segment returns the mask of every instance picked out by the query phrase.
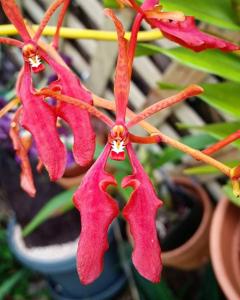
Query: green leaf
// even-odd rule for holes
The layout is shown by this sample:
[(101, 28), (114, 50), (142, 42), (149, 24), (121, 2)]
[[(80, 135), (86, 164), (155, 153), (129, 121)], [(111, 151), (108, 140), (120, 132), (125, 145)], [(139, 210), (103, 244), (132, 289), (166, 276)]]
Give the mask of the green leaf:
[(143, 293), (144, 298), (148, 300), (156, 300), (154, 299), (163, 300), (177, 300), (177, 299), (169, 287), (164, 279), (161, 279), (161, 282), (157, 284), (154, 284), (148, 281), (142, 277), (135, 271), (134, 272), (134, 277), (141, 293), (142, 295)]
[(50, 217), (51, 217), (56, 214), (62, 214), (70, 210), (74, 207), (72, 200), (73, 195), (76, 189), (77, 188), (72, 188), (72, 189), (65, 191), (61, 193), (49, 200), (47, 204), (43, 207), (31, 221), (29, 224), (27, 224), (23, 230), (23, 236), (27, 236), (29, 234)]
[[(171, 147), (166, 147), (163, 151), (162, 153), (156, 154), (151, 154), (151, 155), (154, 160), (154, 164), (153, 162), (154, 167), (159, 167), (168, 162), (175, 162), (182, 158), (185, 154), (182, 152), (178, 150)], [(201, 135), (196, 135), (184, 137), (180, 141), (185, 144), (196, 149), (202, 149), (215, 142), (217, 140), (212, 137), (208, 135), (204, 134), (199, 134)]]
[(231, 53), (226, 53), (219, 50), (206, 50), (202, 52), (197, 53), (185, 48), (178, 47), (170, 49), (165, 49), (155, 45), (150, 44), (140, 43), (138, 45), (136, 55), (140, 56), (143, 55), (152, 55), (158, 53), (163, 54), (183, 64), (196, 69), (209, 73), (211, 73), (236, 82), (240, 82), (240, 59), (238, 55)]
[(233, 193), (232, 187), (230, 181), (228, 184), (223, 187), (223, 190), (226, 195), (231, 202), (238, 206), (240, 206), (240, 197), (236, 197)]
[[(116, 0), (103, 0), (103, 3), (104, 7), (109, 8), (119, 8), (119, 5)], [(142, 4), (143, 0), (136, 0), (136, 2), (140, 5)]]
[(236, 105), (239, 101), (240, 89), (240, 85), (239, 83), (229, 82), (223, 82), (225, 83), (211, 84), (201, 84), (201, 85), (204, 89), (204, 93), (199, 95), (199, 97), (210, 105), (223, 112), (236, 117), (239, 118), (240, 116), (240, 105)]
[(0, 300), (3, 300), (4, 298), (13, 288), (24, 275), (25, 271), (23, 270), (21, 270), (14, 274), (3, 282), (0, 286)]
[[(188, 168), (184, 170), (184, 174), (189, 175), (203, 175), (218, 174), (222, 174), (219, 170), (212, 166), (208, 165), (202, 165), (200, 166)], [(236, 166), (239, 162), (240, 161), (232, 161), (230, 162), (224, 162), (227, 166), (232, 167)]]
[(204, 271), (201, 282), (200, 283), (199, 289), (200, 293), (198, 300), (210, 300), (208, 299), (215, 300), (221, 300), (222, 298), (221, 294), (222, 294), (217, 282), (215, 275), (212, 268), (210, 264), (208, 264)]
[[(240, 127), (240, 121), (235, 121), (237, 122), (220, 123), (216, 123), (208, 125), (200, 126), (196, 126), (184, 124), (177, 124), (178, 128), (183, 129), (194, 129), (207, 133), (211, 135), (217, 139), (220, 140), (237, 131)], [(240, 148), (240, 140), (238, 140), (233, 143), (236, 147)]]
[(187, 86), (178, 85), (174, 83), (162, 82), (158, 82), (157, 85), (158, 85), (160, 89), (167, 90), (180, 90), (185, 88)]
[(198, 19), (205, 22), (224, 28), (234, 30), (239, 30), (240, 28), (237, 22), (237, 17), (233, 8), (230, 0), (209, 0), (205, 1), (201, 0), (161, 0), (161, 4), (164, 6), (164, 10), (171, 11), (178, 10), (183, 11), (185, 15), (189, 15), (194, 16)]
[[(203, 83), (199, 85), (204, 88), (204, 92), (197, 96), (204, 101), (218, 110), (223, 112), (229, 115), (239, 118), (240, 116), (240, 106), (235, 104), (239, 102), (240, 88), (240, 84), (233, 82), (225, 82), (219, 83), (214, 84), (208, 83)], [(186, 86), (163, 82), (158, 82), (159, 89), (168, 90), (181, 90), (187, 87)]]

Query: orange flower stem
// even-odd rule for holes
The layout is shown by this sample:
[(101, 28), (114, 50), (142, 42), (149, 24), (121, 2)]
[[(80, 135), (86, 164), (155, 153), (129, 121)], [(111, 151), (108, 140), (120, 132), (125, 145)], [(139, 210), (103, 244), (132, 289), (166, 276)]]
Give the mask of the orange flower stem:
[(159, 135), (153, 135), (144, 137), (138, 136), (135, 135), (130, 133), (129, 136), (129, 138), (132, 143), (145, 144), (151, 144), (160, 143), (162, 141)]
[[(60, 5), (61, 5), (66, 1), (64, 0), (55, 0), (50, 6), (47, 10), (45, 14), (43, 19), (40, 24), (33, 39), (37, 42), (40, 38), (44, 29), (48, 23), (51, 17)], [(58, 27), (57, 30), (58, 32)]]
[(137, 124), (143, 120), (160, 111), (161, 110), (171, 106), (184, 100), (189, 97), (195, 96), (203, 92), (203, 89), (199, 86), (195, 85), (191, 85), (185, 89), (177, 94), (162, 100), (150, 106), (141, 112), (141, 113), (137, 114), (135, 118), (131, 119), (127, 125), (128, 129), (129, 128)]
[(211, 146), (203, 151), (201, 151), (205, 154), (210, 155), (220, 150), (224, 147), (235, 141), (240, 138), (240, 130), (238, 130), (238, 131), (230, 135), (224, 139)]

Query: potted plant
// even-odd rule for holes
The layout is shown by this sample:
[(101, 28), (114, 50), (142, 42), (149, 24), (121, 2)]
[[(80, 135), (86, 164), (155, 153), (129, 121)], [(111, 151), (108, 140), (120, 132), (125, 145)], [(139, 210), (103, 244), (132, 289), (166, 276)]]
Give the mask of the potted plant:
[(240, 269), (240, 261), (239, 257), (240, 245), (240, 208), (233, 204), (228, 198), (224, 197), (219, 202), (215, 210), (212, 222), (210, 234), (210, 248), (211, 258), (214, 270), (219, 283), (223, 291), (227, 298), (232, 300), (236, 300), (240, 298), (240, 289), (239, 285)]
[(205, 190), (195, 181), (188, 178), (180, 177), (176, 177), (172, 179), (176, 189), (173, 192), (174, 200), (176, 204), (175, 210), (177, 213), (177, 223), (173, 228), (169, 227), (169, 223), (165, 221), (165, 225), (168, 231), (165, 236), (161, 238), (161, 232), (159, 232), (163, 247), (162, 250), (162, 260), (164, 265), (186, 270), (196, 269), (208, 262), (209, 256), (209, 231), (213, 209), (211, 202)]
[[(29, 129), (35, 139), (42, 163), (48, 171), (51, 179), (55, 180), (60, 178), (64, 172), (66, 156), (65, 148), (56, 130), (57, 118), (61, 117), (73, 128), (75, 143), (73, 149), (76, 161), (85, 166), (92, 161), (95, 143), (95, 136), (90, 121), (90, 114), (96, 116), (109, 127), (108, 136), (104, 150), (86, 174), (82, 183), (74, 195), (74, 202), (81, 215), (81, 235), (78, 245), (77, 268), (80, 279), (84, 284), (90, 284), (101, 275), (103, 264), (103, 257), (108, 245), (107, 239), (109, 226), (120, 210), (107, 191), (108, 185), (116, 185), (114, 177), (105, 169), (108, 158), (118, 161), (125, 160), (125, 154), (128, 154), (132, 172), (122, 180), (122, 187), (131, 187), (133, 191), (123, 211), (123, 215), (129, 223), (134, 240), (133, 263), (141, 275), (153, 282), (159, 282), (162, 268), (160, 250), (155, 223), (155, 217), (158, 209), (162, 203), (158, 198), (150, 181), (136, 155), (133, 144), (165, 143), (193, 157), (217, 168), (236, 182), (240, 176), (237, 167), (233, 169), (210, 157), (209, 153), (203, 152), (192, 148), (164, 134), (144, 120), (160, 110), (182, 101), (188, 97), (195, 96), (204, 91), (198, 85), (192, 85), (175, 95), (158, 102), (147, 108), (137, 115), (127, 108), (128, 103), (132, 65), (137, 44), (138, 31), (144, 18), (151, 26), (159, 28), (165, 37), (195, 51), (201, 51), (207, 48), (218, 48), (224, 51), (232, 51), (240, 48), (231, 43), (199, 31), (194, 22), (194, 18), (186, 16), (181, 12), (163, 12), (157, 1), (145, 1), (141, 7), (134, 1), (117, 0), (122, 5), (128, 5), (137, 12), (133, 25), (130, 41), (125, 40), (125, 32), (122, 24), (111, 10), (106, 11), (107, 15), (111, 18), (115, 25), (119, 43), (119, 53), (114, 84), (115, 104), (103, 99), (86, 90), (75, 76), (64, 63), (56, 50), (58, 45), (59, 29), (69, 1), (54, 1), (35, 34), (30, 34), (14, 1), (6, 1), (2, 0), (1, 4), (9, 18), (18, 29), (24, 42), (12, 39), (3, 39), (1, 41), (21, 48), (24, 61), (24, 68), (19, 78), (17, 86), (17, 92), (23, 105), (17, 112), (11, 129), (21, 125)], [(43, 62), (47, 62), (58, 74), (58, 80), (52, 84), (39, 90), (32, 86), (32, 73), (44, 71)], [(63, 5), (52, 47), (39, 40), (43, 31), (51, 15), (61, 3)], [(24, 177), (24, 187), (30, 188), (32, 183), (31, 175), (26, 167), (26, 155), (24, 145), (20, 145), (17, 149), (22, 161), (22, 169)], [(131, 134), (130, 127), (140, 124), (150, 135), (146, 137)], [(95, 107), (97, 106), (117, 111), (115, 121)], [(197, 190), (188, 188), (185, 183), (186, 194), (193, 194)], [(51, 96), (58, 104), (52, 107), (49, 102)], [(23, 119), (20, 125), (20, 117), (23, 111)], [(130, 118), (129, 122), (126, 117)]]

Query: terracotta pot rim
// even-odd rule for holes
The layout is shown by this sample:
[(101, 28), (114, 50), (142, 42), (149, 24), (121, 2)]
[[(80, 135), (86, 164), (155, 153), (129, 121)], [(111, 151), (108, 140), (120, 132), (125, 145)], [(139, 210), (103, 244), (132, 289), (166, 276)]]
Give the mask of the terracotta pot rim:
[(79, 186), (79, 185), (81, 182), (85, 174), (81, 174), (83, 175), (80, 175), (72, 177), (63, 177), (57, 180), (57, 184), (58, 184), (64, 188), (67, 189), (69, 189), (75, 186), (75, 187)]
[[(223, 197), (219, 202), (215, 210), (210, 231), (210, 247), (211, 259), (216, 276), (225, 294), (229, 299), (234, 300), (239, 300), (239, 293), (235, 289), (228, 275), (227, 269), (226, 269), (224, 264), (219, 262), (224, 261), (223, 253), (218, 250), (222, 248), (221, 247), (222, 228), (224, 225), (224, 219), (226, 218), (227, 212), (233, 204), (226, 198), (228, 197)], [(240, 218), (237, 225), (239, 229), (240, 223)]]
[(190, 179), (186, 177), (172, 177), (175, 182), (187, 187), (193, 190), (198, 194), (199, 198), (199, 199), (203, 205), (203, 216), (200, 224), (198, 228), (195, 232), (190, 239), (180, 246), (175, 249), (169, 251), (163, 252), (162, 253), (162, 259), (170, 259), (168, 258), (174, 259), (174, 257), (178, 257), (180, 255), (184, 252), (189, 251), (198, 240), (204, 235), (205, 231), (209, 224), (211, 220), (211, 216), (213, 211), (213, 208), (211, 203), (209, 197), (203, 188), (197, 183)]

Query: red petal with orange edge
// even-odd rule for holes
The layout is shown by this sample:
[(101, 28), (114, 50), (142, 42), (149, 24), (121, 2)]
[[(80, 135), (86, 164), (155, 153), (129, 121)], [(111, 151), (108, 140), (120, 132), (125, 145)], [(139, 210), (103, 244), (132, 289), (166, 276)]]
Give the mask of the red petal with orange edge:
[[(87, 166), (92, 162), (95, 150), (95, 134), (91, 125), (90, 116), (88, 112), (70, 104), (61, 102), (58, 107), (57, 114), (68, 123), (72, 130), (74, 138), (73, 152), (75, 160), (79, 165), (83, 166)], [(57, 82), (57, 86), (61, 86), (61, 90), (62, 94), (82, 100), (91, 105), (93, 102), (91, 94), (81, 85), (80, 81), (74, 73), (68, 69), (62, 66), (49, 57), (45, 52), (41, 50), (40, 55), (45, 59), (58, 75), (59, 79)]]
[(14, 0), (0, 0), (2, 5), (2, 7), (6, 15), (13, 25), (16, 27), (24, 42), (30, 41), (31, 39), (31, 38), (26, 28), (23, 17), (20, 12), (19, 8)]
[(19, 135), (19, 119), (21, 110), (18, 110), (15, 115), (13, 122), (15, 122), (14, 126), (11, 127), (9, 132), (11, 140), (12, 140), (14, 149), (21, 162), (21, 168), (20, 181), (21, 187), (24, 191), (28, 193), (30, 197), (34, 197), (36, 193), (36, 189), (34, 183), (31, 167), (30, 162), (28, 156), (28, 149), (25, 148), (23, 144)]
[(31, 132), (35, 140), (38, 151), (40, 158), (47, 170), (52, 181), (60, 178), (63, 174), (65, 169), (66, 163), (66, 150), (58, 135), (56, 127), (56, 117), (54, 109), (49, 105), (45, 102), (43, 97), (34, 95), (32, 85), (30, 68), (29, 64), (25, 64), (25, 67), (19, 90), (19, 96), (23, 104), (23, 115), (22, 124), (24, 128)]
[(139, 162), (130, 144), (128, 144), (127, 149), (133, 170), (133, 174), (123, 179), (122, 187), (132, 187), (134, 190), (128, 203), (124, 209), (123, 214), (130, 226), (130, 231), (133, 237), (134, 243), (134, 248), (132, 258), (134, 265), (140, 274), (147, 279), (153, 282), (159, 282), (162, 268), (161, 257), (161, 252), (158, 239), (155, 222), (155, 219), (158, 208), (163, 204), (157, 197), (153, 187), (143, 168)]
[(81, 216), (81, 231), (77, 255), (77, 268), (80, 279), (83, 284), (88, 284), (94, 281), (99, 276), (103, 269), (103, 260), (105, 251), (108, 249), (108, 241), (107, 239), (109, 226), (113, 220), (118, 214), (118, 207), (116, 202), (107, 194), (106, 190), (109, 185), (116, 185), (115, 179), (109, 174), (104, 171), (104, 168), (110, 151), (110, 147), (108, 144), (101, 155), (87, 173), (83, 180), (81, 185), (74, 195), (74, 203), (76, 207), (80, 212)]
[[(191, 49), (198, 52), (206, 49), (215, 48), (219, 49), (223, 51), (231, 51), (238, 50), (240, 46), (237, 46), (229, 42), (210, 35), (204, 33), (199, 30), (195, 24), (194, 17), (190, 16), (186, 16), (185, 21), (160, 21), (153, 18), (149, 18), (145, 17), (152, 27), (156, 27), (160, 29), (164, 36), (173, 41), (183, 46)], [(142, 9), (143, 11), (147, 10), (151, 10), (154, 6), (159, 4), (159, 0), (145, 0), (141, 7), (142, 8), (138, 7), (135, 0), (130, 0), (131, 3), (134, 3), (134, 7), (140, 14)]]
[(229, 42), (210, 35), (204, 33), (199, 30), (195, 24), (194, 17), (187, 16), (184, 21), (160, 21), (151, 19), (151, 25), (160, 29), (164, 36), (173, 41), (183, 46), (191, 49), (198, 52), (206, 49), (215, 48), (219, 49), (223, 51), (233, 51), (239, 49), (239, 47)]

